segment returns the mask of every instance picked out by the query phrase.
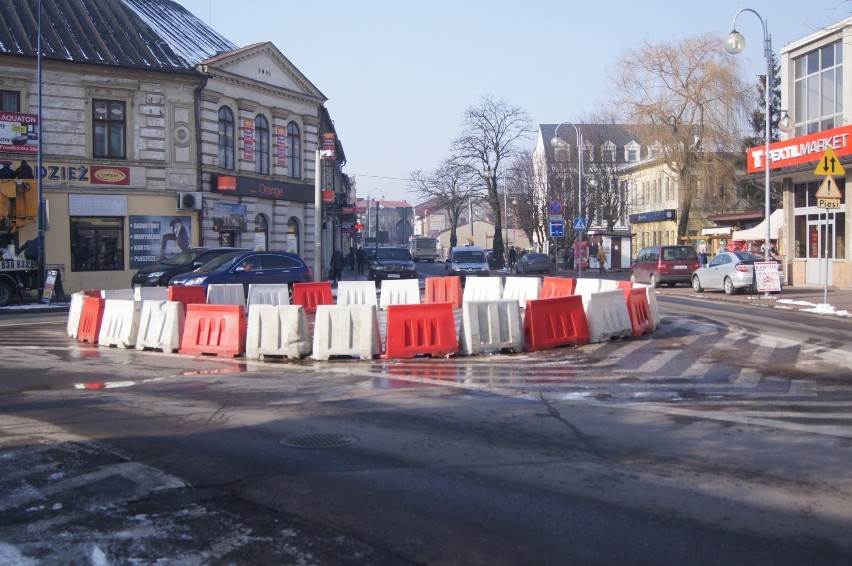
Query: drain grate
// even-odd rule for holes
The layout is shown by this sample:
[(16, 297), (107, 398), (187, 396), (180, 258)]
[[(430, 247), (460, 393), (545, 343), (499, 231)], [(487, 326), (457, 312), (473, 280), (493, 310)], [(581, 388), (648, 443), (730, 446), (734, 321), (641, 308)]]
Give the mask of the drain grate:
[(291, 447), (302, 448), (331, 448), (345, 446), (358, 442), (359, 438), (350, 435), (334, 434), (325, 434), (319, 433), (285, 438), (279, 441), (280, 444)]

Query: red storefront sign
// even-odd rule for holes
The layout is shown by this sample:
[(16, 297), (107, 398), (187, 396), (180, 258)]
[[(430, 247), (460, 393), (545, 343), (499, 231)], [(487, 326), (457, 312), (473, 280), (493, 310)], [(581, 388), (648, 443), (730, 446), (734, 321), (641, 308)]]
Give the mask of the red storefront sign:
[[(838, 157), (852, 154), (852, 125), (823, 131), (770, 144), (770, 170), (799, 165), (818, 161), (827, 148), (831, 147)], [(765, 171), (766, 154), (765, 145), (761, 145), (747, 150), (747, 171), (752, 173)]]

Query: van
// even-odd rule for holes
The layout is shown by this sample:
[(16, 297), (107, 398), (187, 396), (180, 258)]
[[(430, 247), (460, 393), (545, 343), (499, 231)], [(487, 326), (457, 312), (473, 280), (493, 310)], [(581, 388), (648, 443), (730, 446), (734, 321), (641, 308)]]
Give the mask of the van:
[(485, 250), (483, 248), (471, 246), (464, 246), (462, 247), (455, 247), (450, 250), (446, 263), (446, 268), (449, 274), (459, 276), (463, 279), (467, 277), (490, 276), (491, 274)]
[(691, 284), (691, 277), (693, 272), (701, 266), (694, 248), (688, 245), (659, 245), (642, 248), (631, 266), (631, 281), (649, 284), (653, 287), (657, 287), (661, 284), (665, 284), (671, 287), (678, 283)]

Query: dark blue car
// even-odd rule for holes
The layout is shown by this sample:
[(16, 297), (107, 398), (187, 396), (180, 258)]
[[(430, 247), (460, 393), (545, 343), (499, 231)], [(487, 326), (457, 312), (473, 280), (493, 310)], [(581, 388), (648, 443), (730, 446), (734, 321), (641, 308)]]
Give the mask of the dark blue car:
[(245, 250), (221, 255), (195, 270), (173, 277), (170, 281), (170, 285), (181, 286), (202, 286), (206, 289), (209, 284), (242, 284), (247, 295), (249, 284), (289, 284), (300, 282), (310, 282), (312, 278), (312, 270), (298, 255), (284, 252), (251, 251)]

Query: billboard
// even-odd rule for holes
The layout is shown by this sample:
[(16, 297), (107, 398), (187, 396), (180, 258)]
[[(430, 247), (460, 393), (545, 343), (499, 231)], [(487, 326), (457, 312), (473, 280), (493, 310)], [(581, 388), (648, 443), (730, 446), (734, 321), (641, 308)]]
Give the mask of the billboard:
[(31, 154), (38, 154), (38, 115), (12, 112), (0, 112), (0, 151)]

